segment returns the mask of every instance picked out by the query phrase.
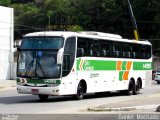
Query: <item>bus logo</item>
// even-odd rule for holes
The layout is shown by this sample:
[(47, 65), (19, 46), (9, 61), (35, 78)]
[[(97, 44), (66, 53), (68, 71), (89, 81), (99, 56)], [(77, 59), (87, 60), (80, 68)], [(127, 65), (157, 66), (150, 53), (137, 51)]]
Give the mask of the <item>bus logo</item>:
[(81, 60), (79, 66), (79, 70), (82, 70), (80, 71), (85, 70), (94, 70), (94, 65), (93, 67), (90, 63), (90, 61), (85, 60)]

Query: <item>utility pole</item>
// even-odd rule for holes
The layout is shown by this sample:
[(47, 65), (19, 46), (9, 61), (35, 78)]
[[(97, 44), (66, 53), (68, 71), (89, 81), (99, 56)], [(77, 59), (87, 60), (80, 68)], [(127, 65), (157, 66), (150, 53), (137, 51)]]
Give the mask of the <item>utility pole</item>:
[(50, 32), (50, 14), (48, 17), (48, 22), (49, 30)]
[(48, 22), (49, 32), (51, 29), (50, 30), (51, 27), (51, 16), (53, 15), (53, 11), (48, 11), (47, 14), (48, 18)]
[(131, 17), (132, 23), (134, 30), (134, 35), (136, 40), (138, 41), (139, 39), (138, 29), (137, 25), (136, 20), (133, 13), (132, 7), (129, 0), (128, 0), (128, 4)]

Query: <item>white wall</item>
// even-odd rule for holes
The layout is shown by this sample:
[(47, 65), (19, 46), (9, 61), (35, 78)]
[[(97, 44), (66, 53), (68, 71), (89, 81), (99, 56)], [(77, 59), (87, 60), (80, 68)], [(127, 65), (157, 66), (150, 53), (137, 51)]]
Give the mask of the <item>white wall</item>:
[(13, 21), (13, 8), (11, 8), (0, 6), (0, 80), (3, 79), (12, 79), (12, 71), (13, 55), (13, 28), (14, 30)]

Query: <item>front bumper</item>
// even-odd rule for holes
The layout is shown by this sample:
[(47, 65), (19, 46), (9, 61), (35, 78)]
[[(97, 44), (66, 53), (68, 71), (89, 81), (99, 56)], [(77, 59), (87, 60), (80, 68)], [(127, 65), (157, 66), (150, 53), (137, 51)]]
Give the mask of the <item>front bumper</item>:
[(59, 86), (53, 87), (35, 87), (27, 86), (17, 85), (17, 92), (21, 94), (31, 94), (40, 95), (38, 94), (47, 95), (60, 95)]

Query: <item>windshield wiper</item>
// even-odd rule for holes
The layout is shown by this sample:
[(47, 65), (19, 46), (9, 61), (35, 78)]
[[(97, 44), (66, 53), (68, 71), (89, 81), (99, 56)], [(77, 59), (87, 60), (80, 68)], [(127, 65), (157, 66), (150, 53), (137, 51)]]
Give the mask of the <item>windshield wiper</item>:
[[(36, 59), (36, 55), (37, 54), (33, 53), (33, 59), (32, 60), (29, 64), (27, 68), (24, 76), (28, 76), (27, 72), (28, 74), (30, 72), (29, 68), (30, 70), (32, 66), (33, 67), (35, 59)], [(28, 70), (29, 70), (29, 71), (28, 72)]]
[[(42, 76), (45, 77), (49, 76), (48, 75), (44, 70), (41, 64), (40, 63), (39, 58), (40, 60), (40, 58), (37, 53), (37, 51), (33, 53), (33, 59), (32, 60), (29, 64), (27, 68), (24, 76), (33, 77), (41, 77), (37, 75), (37, 70), (39, 67), (42, 73)], [(34, 67), (35, 67), (34, 71), (34, 73), (35, 71), (34, 76), (32, 76), (28, 75), (32, 67)], [(36, 64), (33, 63), (37, 62), (36, 63)], [(34, 65), (35, 65), (36, 66), (34, 66)]]
[(37, 60), (36, 58), (36, 68), (35, 73), (37, 77), (37, 71), (38, 65), (43, 75), (43, 77), (47, 77), (48, 76), (47, 72), (45, 72), (41, 64), (40, 63), (39, 59), (41, 58), (37, 56), (36, 55)]

